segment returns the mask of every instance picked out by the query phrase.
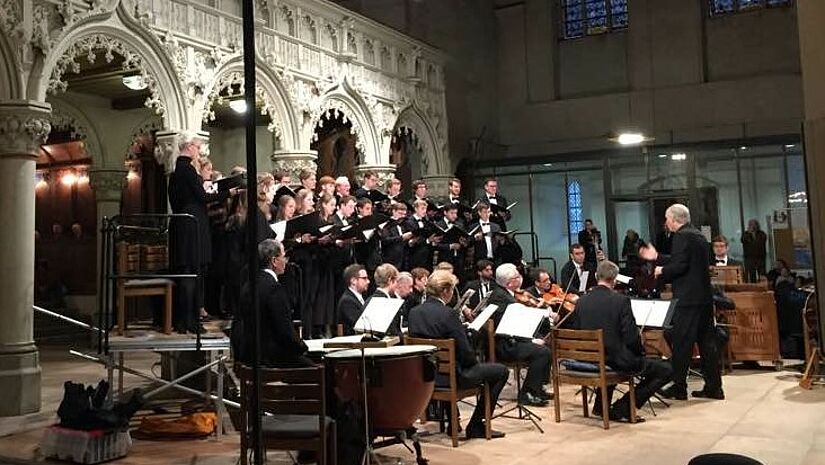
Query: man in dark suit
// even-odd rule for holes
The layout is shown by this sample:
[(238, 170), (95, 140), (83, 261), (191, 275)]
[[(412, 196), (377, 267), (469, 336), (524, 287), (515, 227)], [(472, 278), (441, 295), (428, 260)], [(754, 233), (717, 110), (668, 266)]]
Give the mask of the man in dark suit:
[(524, 290), (534, 297), (541, 298), (546, 293), (550, 291), (554, 283), (547, 270), (540, 268), (535, 268), (530, 272), (530, 277), (533, 285)]
[(492, 214), (490, 220), (499, 226), (500, 230), (505, 231), (506, 229), (506, 222), (511, 220), (511, 213), (509, 210), (505, 210), (509, 205), (506, 198), (498, 193), (498, 186), (496, 178), (486, 178), (484, 185), (484, 193), (479, 199), (479, 203), (485, 203), (489, 205), (495, 205), (501, 209), (499, 212)]
[[(500, 336), (496, 335), (496, 358), (505, 362), (513, 362), (518, 361), (527, 367), (527, 373), (518, 399), (523, 405), (538, 406), (545, 406), (553, 395), (546, 392), (543, 386), (549, 381), (551, 352), (542, 339), (527, 340), (508, 336)], [(522, 278), (515, 265), (506, 262), (496, 268), (496, 284), (487, 303), (497, 305), (497, 309), (491, 317), (497, 328), (509, 304), (517, 303), (514, 295), (515, 291), (521, 289)]]
[[(366, 300), (364, 306), (366, 307), (373, 298), (397, 299), (401, 297), (396, 294), (396, 287), (399, 276), (399, 270), (391, 264), (386, 263), (377, 267), (373, 276), (374, 285), (376, 286), (375, 290)], [(402, 309), (400, 309), (391, 323), (387, 331), (386, 335), (400, 335), (401, 331)]]
[(415, 233), (415, 236), (407, 242), (408, 246), (408, 267), (412, 269), (418, 267), (432, 270), (433, 250), (441, 238), (436, 234), (430, 234), (425, 232), (432, 227), (427, 216), (427, 201), (418, 199), (413, 202), (414, 214), (407, 219), (406, 226), (406, 230)]
[(356, 189), (354, 195), (358, 199), (369, 198), (370, 192), (376, 189), (378, 185), (378, 177), (376, 173), (372, 171), (366, 171), (363, 176), (363, 185)]
[[(441, 241), (436, 247), (439, 256), (438, 260), (448, 262), (453, 265), (454, 273), (459, 279), (460, 283), (464, 282), (465, 278), (465, 263), (466, 247), (468, 243), (466, 239), (460, 238), (461, 239), (449, 242), (445, 241)], [(453, 204), (446, 204), (443, 209), (443, 218), (436, 222), (436, 226), (444, 231), (449, 231), (453, 228), (458, 228), (464, 230), (463, 222), (458, 218), (458, 207)]]
[(569, 247), (570, 259), (562, 268), (560, 285), (567, 291), (578, 294), (580, 287), (580, 278), (585, 271), (588, 272), (586, 290), (596, 284), (595, 273), (595, 267), (585, 261), (585, 249), (581, 244), (575, 243)]
[[(374, 229), (369, 238), (362, 235), (358, 237), (358, 241), (352, 245), (353, 258), (356, 263), (364, 265), (368, 272), (368, 275), (372, 275), (376, 269), (382, 262), (380, 242), (380, 236), (377, 229)], [(371, 217), (374, 213), (374, 207), (372, 202), (367, 198), (359, 198), (356, 204), (356, 209), (358, 213), (358, 222), (362, 221), (366, 218)]]
[(207, 206), (211, 202), (219, 202), (237, 193), (238, 188), (211, 194), (204, 189), (203, 181), (192, 164), (197, 163), (201, 155), (201, 141), (192, 133), (182, 133), (179, 139), (179, 155), (176, 161), (175, 170), (170, 177), (168, 188), (169, 201), (173, 213), (192, 215), (197, 221), (187, 218), (173, 218), (170, 223), (170, 263), (172, 271), (179, 274), (198, 274), (198, 279), (183, 278), (178, 280), (174, 295), (175, 301), (173, 316), (173, 324), (178, 333), (203, 332), (198, 320), (200, 310), (204, 305), (204, 295), (202, 279), (211, 260), (211, 238)]
[(712, 243), (713, 256), (710, 265), (713, 266), (737, 266), (741, 267), (743, 266), (742, 262), (736, 260), (729, 256), (729, 243), (727, 238), (722, 235), (718, 235), (713, 238)]
[[(691, 392), (694, 397), (724, 399), (719, 364), (719, 353), (713, 319), (712, 292), (709, 271), (709, 249), (707, 241), (700, 231), (690, 224), (690, 212), (683, 204), (674, 204), (665, 211), (666, 226), (673, 234), (672, 250), (669, 259), (662, 258), (653, 275), (672, 284), (674, 298), (678, 300), (673, 316), (670, 337), (672, 347), (673, 385), (663, 392), (667, 397), (682, 400), (687, 400), (687, 383), (686, 379), (694, 344), (698, 342), (705, 385), (702, 390)], [(652, 245), (640, 249), (640, 258), (655, 261), (661, 257)]]
[(468, 300), (467, 305), (472, 309), (476, 308), (482, 299), (492, 292), (494, 275), (493, 270), (495, 264), (491, 261), (486, 259), (482, 259), (476, 262), (475, 268), (477, 275), (477, 279), (467, 282), (463, 290), (464, 293), (468, 289), (472, 289), (476, 291), (474, 295)]
[[(459, 388), (472, 388), (484, 384), (488, 384), (490, 395), (490, 404), (495, 408), (498, 397), (508, 378), (508, 370), (504, 365), (493, 363), (479, 363), (465, 331), (455, 311), (444, 304), (452, 299), (457, 282), (457, 278), (446, 270), (437, 270), (427, 279), (426, 290), (428, 299), (422, 304), (413, 308), (409, 316), (409, 332), (410, 336), (437, 339), (453, 339), (455, 343), (456, 372)], [(465, 429), (468, 438), (480, 438), (485, 436), (484, 413), (484, 401), (477, 402), (470, 420)], [(504, 433), (493, 431), (493, 437), (503, 437)], [(436, 381), (441, 385), (441, 379)]]
[[(292, 320), (292, 310), (289, 305), (289, 297), (283, 286), (279, 281), (279, 276), (283, 275), (287, 261), (284, 249), (279, 240), (267, 239), (258, 244), (258, 254), (261, 267), (257, 275), (256, 290), (260, 315), (260, 360), (263, 365), (281, 368), (312, 366), (313, 364), (305, 355), (307, 347), (294, 330)], [(234, 323), (231, 339), (236, 359), (247, 365), (252, 365), (252, 345), (254, 341), (254, 316), (252, 312), (251, 296), (247, 285), (243, 292), (242, 313)]]
[[(642, 407), (656, 391), (669, 382), (672, 372), (670, 365), (662, 360), (646, 358), (641, 342), (639, 329), (633, 315), (629, 298), (613, 291), (619, 271), (618, 266), (609, 261), (602, 261), (596, 271), (598, 285), (587, 294), (580, 298), (570, 319), (569, 326), (576, 329), (591, 330), (602, 329), (607, 366), (616, 371), (641, 376), (641, 382), (635, 386), (636, 408)], [(630, 419), (630, 399), (627, 393), (610, 408), (610, 420)], [(597, 390), (594, 414), (601, 416), (601, 392)], [(607, 402), (609, 403), (614, 388), (610, 385)]]
[(362, 265), (352, 264), (345, 268), (343, 275), (343, 280), (348, 286), (341, 296), (338, 302), (336, 311), (337, 317), (337, 322), (343, 326), (343, 331), (344, 335), (351, 335), (355, 334), (354, 326), (361, 315), (365, 306), (363, 294), (367, 291), (369, 284), (369, 278), (366, 270)]
[(585, 262), (589, 264), (595, 270), (598, 260), (598, 252), (601, 251), (601, 242), (602, 244), (601, 234), (594, 225), (592, 219), (586, 219), (584, 223), (585, 228), (578, 233), (578, 243), (584, 247), (585, 251)]
[[(343, 271), (346, 267), (354, 262), (353, 253), (353, 239), (337, 239), (335, 242), (336, 247), (332, 255), (331, 265), (335, 276), (335, 295), (340, 297), (347, 283), (342, 280)], [(347, 195), (340, 198), (337, 211), (332, 217), (333, 223), (337, 227), (355, 226), (352, 219), (355, 209), (356, 199), (352, 196)]]
[(401, 202), (391, 205), (391, 221), (380, 231), (382, 255), (384, 262), (392, 264), (400, 270), (404, 270), (408, 269), (406, 265), (406, 255), (407, 243), (412, 237), (412, 233), (406, 230), (405, 220), (407, 211), (406, 203)]
[(481, 201), (476, 208), (477, 215), (479, 216), (479, 221), (469, 227), (469, 231), (475, 231), (474, 236), (474, 257), (478, 259), (487, 259), (497, 264), (501, 261), (499, 255), (496, 253), (499, 246), (504, 241), (504, 236), (498, 235), (502, 230), (500, 226), (491, 220), (491, 212), (489, 204)]

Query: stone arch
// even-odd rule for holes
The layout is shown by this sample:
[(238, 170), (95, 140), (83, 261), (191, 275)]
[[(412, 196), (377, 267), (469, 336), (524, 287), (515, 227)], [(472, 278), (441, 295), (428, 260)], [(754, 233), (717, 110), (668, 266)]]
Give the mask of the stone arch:
[(63, 124), (70, 124), (75, 130), (76, 135), (84, 142), (87, 152), (91, 158), (93, 166), (101, 168), (108, 166), (116, 166), (112, 163), (116, 160), (107, 160), (106, 155), (98, 135), (98, 131), (96, 126), (86, 114), (70, 101), (57, 97), (52, 96), (47, 100), (52, 106), (52, 111), (50, 119), (53, 127)]
[[(21, 78), (14, 52), (11, 46), (11, 42), (0, 28), (0, 80), (3, 84), (0, 88), (0, 100), (21, 99), (23, 92)], [(4, 26), (0, 23), (0, 27)]]
[[(264, 101), (264, 109), (272, 119), (274, 127), (270, 128), (280, 139), (282, 146), (289, 149), (299, 148), (299, 127), (295, 112), (291, 105), (287, 88), (272, 68), (261, 57), (256, 57), (256, 94), (262, 97)], [(204, 100), (200, 102), (198, 114), (203, 118), (208, 117), (210, 96), (219, 90), (215, 87), (228, 77), (235, 75), (243, 76), (243, 55), (238, 55), (228, 60), (215, 70), (214, 78), (209, 86), (204, 92)]]
[(416, 134), (421, 151), (422, 176), (442, 175), (449, 172), (449, 160), (446, 159), (442, 145), (439, 142), (435, 128), (429, 122), (423, 115), (422, 111), (414, 104), (401, 111), (396, 122), (393, 134), (401, 127), (407, 128)]
[(56, 38), (43, 59), (36, 62), (29, 77), (28, 96), (32, 100), (43, 101), (50, 90), (60, 89), (60, 78), (76, 57), (93, 49), (105, 49), (108, 56), (113, 51), (121, 54), (149, 80), (149, 88), (152, 95), (148, 103), (163, 117), (165, 125), (170, 128), (184, 129), (188, 127), (186, 98), (179, 80), (176, 75), (176, 69), (160, 42), (151, 31), (133, 19), (122, 1), (113, 11), (81, 19), (71, 25)]
[(389, 154), (381, 154), (381, 141), (367, 105), (363, 98), (350, 85), (346, 78), (340, 83), (333, 87), (323, 95), (318, 110), (312, 119), (312, 126), (313, 130), (318, 124), (323, 114), (332, 111), (340, 111), (352, 122), (352, 133), (357, 136), (356, 147), (360, 153), (359, 165), (372, 165), (385, 164)]

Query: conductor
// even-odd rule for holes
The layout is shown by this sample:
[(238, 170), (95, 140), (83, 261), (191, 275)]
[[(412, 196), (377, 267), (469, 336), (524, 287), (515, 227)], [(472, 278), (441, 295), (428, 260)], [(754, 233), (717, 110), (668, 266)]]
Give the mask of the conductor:
[(688, 208), (681, 204), (673, 204), (665, 212), (667, 230), (673, 233), (671, 256), (666, 260), (659, 256), (653, 244), (640, 248), (640, 258), (658, 262), (653, 274), (667, 283), (672, 283), (673, 296), (677, 301), (672, 321), (671, 343), (672, 347), (673, 384), (662, 392), (666, 397), (679, 400), (687, 400), (687, 375), (694, 344), (698, 343), (701, 360), (701, 368), (705, 383), (702, 390), (692, 392), (693, 397), (724, 399), (719, 364), (719, 352), (714, 331), (712, 297), (709, 270), (709, 245), (700, 231), (690, 224), (690, 213)]

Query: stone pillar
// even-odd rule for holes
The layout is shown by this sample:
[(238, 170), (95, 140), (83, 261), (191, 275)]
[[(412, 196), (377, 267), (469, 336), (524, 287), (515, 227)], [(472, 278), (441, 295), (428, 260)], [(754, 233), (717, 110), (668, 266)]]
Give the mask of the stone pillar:
[(451, 175), (440, 175), (437, 174), (433, 175), (426, 175), (421, 178), (427, 183), (428, 191), (428, 196), (433, 197), (446, 197), (448, 194), (448, 189), (449, 181), (454, 177)]
[[(821, 293), (825, 290), (825, 190), (818, 188), (817, 182), (825, 177), (825, 47), (825, 30), (822, 26), (825, 22), (825, 2), (818, 0), (798, 0), (796, 5), (799, 34), (804, 105), (804, 154), (807, 176), (807, 194), (810, 215), (811, 237), (813, 247), (817, 290)], [(820, 334), (825, 334), (825, 299), (819, 296)], [(820, 343), (825, 342), (822, 337)]]
[(355, 167), (355, 180), (359, 185), (363, 185), (363, 177), (365, 172), (370, 171), (374, 172), (378, 176), (379, 182), (379, 187), (382, 191), (385, 188), (387, 181), (395, 176), (396, 165), (391, 164), (389, 165), (360, 165)]
[(34, 245), (35, 202), (34, 181), (37, 153), (50, 131), (49, 116), (52, 109), (48, 103), (28, 101), (1, 101), (0, 106), (0, 208), (5, 218), (0, 233), (0, 329), (0, 383), (3, 395), (0, 405), (0, 416), (13, 416), (38, 412), (41, 406), (41, 371), (38, 351), (33, 339)]
[[(291, 183), (295, 185), (299, 184), (299, 175), (301, 171), (306, 169), (317, 173), (317, 151), (299, 151), (279, 150), (272, 153), (270, 157), (272, 164), (272, 171), (285, 171), (290, 174)], [(264, 171), (259, 168), (259, 173)]]
[(122, 195), (126, 182), (127, 171), (123, 169), (93, 169), (89, 171), (90, 180), (90, 184), (95, 196), (97, 214), (97, 259), (96, 263), (97, 271), (97, 282), (100, 283), (100, 274), (102, 271), (100, 268), (103, 234), (101, 230), (103, 218), (106, 217), (111, 218), (120, 214)]

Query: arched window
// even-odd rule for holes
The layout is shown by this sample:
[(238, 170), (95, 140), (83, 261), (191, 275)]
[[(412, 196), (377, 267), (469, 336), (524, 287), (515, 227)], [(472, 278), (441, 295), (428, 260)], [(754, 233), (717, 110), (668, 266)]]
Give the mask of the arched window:
[(567, 190), (568, 227), (571, 238), (577, 237), (578, 232), (584, 229), (584, 222), (582, 210), (582, 196), (580, 183), (576, 180), (568, 181)]
[(628, 28), (628, 9), (627, 0), (562, 0), (563, 20), (564, 24), (563, 35), (564, 39), (571, 39), (600, 34), (618, 30), (622, 30)]

